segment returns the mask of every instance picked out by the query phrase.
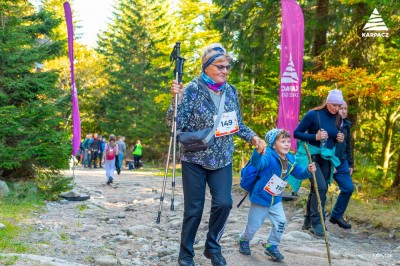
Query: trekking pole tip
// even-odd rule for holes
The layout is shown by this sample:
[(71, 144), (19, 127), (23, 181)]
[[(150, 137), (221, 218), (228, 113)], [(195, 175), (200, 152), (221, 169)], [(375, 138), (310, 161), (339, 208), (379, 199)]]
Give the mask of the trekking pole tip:
[(158, 214), (156, 222), (158, 224), (160, 224), (161, 212), (158, 212)]

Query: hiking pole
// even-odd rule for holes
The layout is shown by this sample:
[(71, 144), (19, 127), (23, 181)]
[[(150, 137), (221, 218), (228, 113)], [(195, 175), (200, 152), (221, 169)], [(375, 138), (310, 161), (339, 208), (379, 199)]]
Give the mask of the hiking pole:
[[(166, 167), (164, 172), (164, 176), (162, 190), (160, 198), (160, 203), (156, 223), (159, 224), (160, 222), (163, 203), (168, 172), (171, 153), (171, 147), (173, 147), (172, 150), (173, 163), (172, 182), (171, 204), (170, 208), (172, 212), (174, 209), (174, 194), (176, 178), (175, 179), (176, 173), (176, 141), (177, 115), (178, 95), (174, 95), (174, 109), (173, 122), (171, 127), (170, 138)], [(179, 84), (181, 83), (183, 74), (183, 66), (185, 59), (180, 56), (180, 42), (176, 42), (176, 43), (170, 56), (170, 60), (171, 62), (175, 61), (175, 67), (174, 71), (175, 77)]]
[[(328, 261), (329, 265), (331, 266), (331, 260), (330, 249), (327, 236), (325, 225), (325, 222), (323, 218), (322, 205), (321, 200), (319, 194), (317, 182), (315, 174), (315, 172), (312, 172), (312, 176), (314, 188), (316, 194), (318, 206), (318, 210), (320, 217), (322, 228), (323, 226), (324, 238), (325, 242), (327, 251)], [(309, 163), (311, 164), (312, 163), (312, 159), (309, 151), (307, 143), (304, 142), (304, 147), (306, 151)]]

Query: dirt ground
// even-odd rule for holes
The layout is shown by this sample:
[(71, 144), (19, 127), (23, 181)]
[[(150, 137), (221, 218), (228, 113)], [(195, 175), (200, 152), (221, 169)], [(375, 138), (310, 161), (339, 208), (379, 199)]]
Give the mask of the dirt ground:
[[(180, 230), (182, 221), (183, 205), (181, 177), (177, 176), (176, 188), (174, 192), (174, 211), (169, 210), (172, 196), (171, 178), (167, 180), (160, 225), (156, 223), (160, 202), (163, 178), (150, 171), (122, 169), (121, 175), (116, 175), (113, 185), (106, 185), (104, 169), (85, 169), (78, 166), (75, 171), (76, 191), (90, 195), (90, 199), (85, 201), (61, 201), (48, 203), (45, 212), (36, 214), (28, 218), (25, 224), (35, 227), (35, 231), (25, 238), (35, 249), (35, 254), (18, 254), (18, 259), (15, 265), (177, 265)], [(333, 265), (400, 265), (400, 241), (391, 239), (381, 232), (375, 232), (370, 229), (354, 223), (352, 229), (345, 230), (327, 222), (329, 248)], [(324, 239), (315, 237), (310, 233), (301, 229), (303, 218), (303, 209), (296, 207), (295, 201), (283, 202), (288, 222), (280, 249), (285, 258), (279, 265), (328, 265), (327, 251)], [(229, 265), (237, 266), (244, 265), (252, 266), (277, 264), (264, 254), (261, 244), (268, 236), (271, 224), (267, 221), (256, 235), (251, 245), (252, 255), (247, 257), (239, 253), (236, 238), (245, 227), (249, 204), (248, 200), (238, 209), (236, 205), (242, 197), (242, 192), (235, 183), (233, 190), (234, 204), (221, 242), (223, 253)], [(207, 230), (211, 196), (207, 193), (203, 219), (198, 231), (195, 247), (196, 254), (195, 259), (196, 265), (212, 265), (202, 254)], [(16, 254), (0, 254), (0, 256), (11, 256)], [(72, 175), (72, 171), (66, 171), (66, 175)]]

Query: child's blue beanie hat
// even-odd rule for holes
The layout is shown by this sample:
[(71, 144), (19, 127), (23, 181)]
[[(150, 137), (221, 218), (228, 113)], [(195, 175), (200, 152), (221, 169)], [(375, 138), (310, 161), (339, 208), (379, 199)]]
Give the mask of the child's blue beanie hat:
[(275, 128), (271, 130), (266, 133), (265, 138), (268, 145), (272, 147), (272, 145), (273, 145), (280, 130), (281, 129)]

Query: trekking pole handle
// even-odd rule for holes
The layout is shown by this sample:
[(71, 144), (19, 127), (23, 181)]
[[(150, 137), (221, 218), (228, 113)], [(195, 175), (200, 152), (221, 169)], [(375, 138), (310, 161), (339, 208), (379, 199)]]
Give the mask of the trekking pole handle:
[(171, 62), (175, 61), (174, 77), (175, 76), (179, 77), (177, 78), (178, 84), (182, 82), (183, 72), (183, 68), (185, 60), (185, 59), (180, 56), (180, 42), (176, 42), (176, 43), (170, 56), (170, 60)]

